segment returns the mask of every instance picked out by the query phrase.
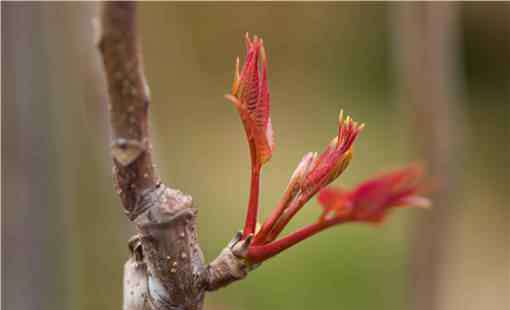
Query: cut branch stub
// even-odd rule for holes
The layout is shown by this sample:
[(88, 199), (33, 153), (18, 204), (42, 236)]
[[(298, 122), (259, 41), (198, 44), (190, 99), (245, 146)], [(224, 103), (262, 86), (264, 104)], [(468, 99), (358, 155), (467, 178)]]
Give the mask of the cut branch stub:
[(129, 245), (131, 256), (125, 264), (124, 267), (123, 309), (124, 310), (151, 310), (149, 303), (147, 272), (147, 267), (143, 259), (141, 246), (140, 235), (136, 235), (130, 240)]

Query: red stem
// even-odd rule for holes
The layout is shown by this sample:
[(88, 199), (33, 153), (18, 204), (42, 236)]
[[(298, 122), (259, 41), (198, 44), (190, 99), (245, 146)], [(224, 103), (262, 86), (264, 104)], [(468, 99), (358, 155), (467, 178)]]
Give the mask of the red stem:
[(279, 219), (282, 214), (286, 209), (292, 197), (292, 190), (287, 190), (284, 196), (277, 206), (266, 220), (262, 226), (260, 230), (255, 236), (252, 242), (253, 245), (262, 244), (267, 241), (266, 237), (273, 227), (274, 223)]
[(273, 226), (271, 230), (268, 235), (268, 240), (275, 240), (285, 227), (295, 215), (306, 203), (311, 197), (311, 195), (304, 193), (296, 199), (291, 202), (290, 206), (286, 209), (284, 214), (278, 218), (278, 220)]
[(295, 215), (323, 186), (317, 185), (311, 190), (298, 194), (297, 199), (291, 200), (293, 198), (292, 193), (292, 189), (286, 191), (285, 195), (275, 210), (271, 214), (269, 218), (265, 221), (260, 231), (256, 235), (252, 243), (253, 245), (257, 245), (272, 241), (278, 237), (278, 236), (288, 223)]
[(260, 175), (261, 165), (252, 161), (251, 178), (250, 189), (250, 193), (247, 214), (244, 227), (243, 234), (243, 239), (249, 235), (254, 233), (256, 228), (257, 218), (259, 199)]
[(316, 222), (300, 229), (276, 241), (274, 241), (265, 245), (258, 245), (250, 246), (247, 255), (248, 260), (253, 263), (258, 263), (268, 259), (291, 247), (299, 242), (304, 240), (327, 228), (340, 223), (347, 222), (350, 218), (334, 218)]

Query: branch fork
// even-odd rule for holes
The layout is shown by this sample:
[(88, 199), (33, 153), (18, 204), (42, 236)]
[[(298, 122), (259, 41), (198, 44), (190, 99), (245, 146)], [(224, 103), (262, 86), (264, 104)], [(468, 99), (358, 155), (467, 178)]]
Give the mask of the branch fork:
[[(292, 175), (280, 202), (267, 219), (259, 227), (258, 219), (261, 168), (270, 160), (274, 148), (273, 133), (270, 114), (270, 98), (267, 73), (268, 59), (263, 39), (246, 35), (245, 42), (248, 51), (242, 69), (237, 58), (231, 93), (224, 96), (233, 103), (240, 115), (250, 150), (251, 164), (251, 182), (245, 223), (243, 228), (210, 264), (206, 265), (198, 241), (196, 225), (197, 210), (193, 208), (191, 197), (162, 183), (156, 173), (151, 152), (148, 117), (149, 97), (136, 30), (136, 2), (105, 2), (102, 18), (102, 30), (98, 45), (103, 60), (110, 99), (109, 107), (112, 132), (111, 154), (113, 159), (115, 184), (126, 214), (139, 231), (129, 242), (130, 256), (124, 267), (124, 310), (201, 310), (206, 292), (215, 290), (242, 279), (263, 262), (296, 244), (327, 228), (346, 222), (380, 222), (392, 208), (404, 206), (428, 206), (428, 201), (419, 195), (421, 170), (413, 166), (371, 179), (350, 190), (325, 188), (344, 172), (352, 159), (354, 144), (364, 125), (353, 121), (350, 117), (344, 118), (341, 111), (338, 121), (338, 132), (321, 154), (309, 153), (305, 155)], [(316, 193), (323, 208), (322, 214), (312, 223), (285, 236), (279, 237), (291, 220)]]
[(240, 230), (229, 243), (221, 252), (216, 259), (211, 262), (208, 267), (208, 284), (206, 289), (209, 291), (213, 291), (228, 285), (233, 282), (244, 279), (248, 273), (257, 268), (261, 264), (254, 264), (247, 260), (247, 254), (253, 238), (252, 234), (243, 239), (243, 234)]

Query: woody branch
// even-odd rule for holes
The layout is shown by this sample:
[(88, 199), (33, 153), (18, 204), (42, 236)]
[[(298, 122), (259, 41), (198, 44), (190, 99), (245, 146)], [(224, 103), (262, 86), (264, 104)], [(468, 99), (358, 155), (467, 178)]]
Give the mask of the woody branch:
[(124, 310), (158, 309), (202, 309), (205, 290), (213, 290), (245, 276), (244, 264), (231, 252), (236, 244), (241, 251), (243, 242), (234, 242), (222, 252), (218, 258), (207, 267), (204, 263), (203, 256), (197, 240), (196, 223), (196, 209), (192, 208), (192, 201), (191, 197), (168, 187), (159, 180), (152, 161), (148, 114), (150, 100), (148, 87), (144, 76), (141, 50), (137, 36), (136, 3), (130, 2), (105, 2), (101, 20), (101, 34), (98, 47), (102, 55), (110, 99), (109, 106), (112, 141), (113, 172), (116, 185), (125, 213), (135, 225), (139, 233), (130, 240), (129, 245), (132, 254), (125, 265), (124, 280)]

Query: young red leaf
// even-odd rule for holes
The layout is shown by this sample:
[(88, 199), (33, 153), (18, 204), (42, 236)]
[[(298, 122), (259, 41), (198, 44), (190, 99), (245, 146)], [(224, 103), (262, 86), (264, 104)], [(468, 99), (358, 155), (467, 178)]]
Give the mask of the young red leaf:
[(251, 40), (248, 34), (246, 34), (246, 43), (247, 51), (246, 60), (240, 73), (239, 70), (239, 59), (236, 60), (236, 65), (231, 94), (224, 96), (234, 103), (239, 113), (244, 126), (250, 150), (252, 168), (251, 175), (250, 194), (246, 219), (243, 231), (243, 237), (245, 238), (254, 233), (257, 221), (260, 175), (261, 166), (271, 158), (274, 146), (272, 125), (270, 115), (270, 98), (267, 75), (267, 57), (263, 43), (263, 40), (255, 36)]
[(343, 111), (341, 111), (339, 117), (339, 125), (338, 136), (333, 139), (327, 147), (325, 151), (320, 155), (315, 165), (304, 181), (303, 188), (312, 195), (336, 179), (347, 167), (352, 157), (352, 146), (357, 137), (364, 127), (364, 124), (359, 125), (348, 116), (344, 121), (343, 116)]
[(270, 116), (270, 95), (268, 86), (267, 71), (267, 57), (263, 43), (263, 40), (255, 36), (252, 40), (246, 33), (246, 44), (248, 49), (245, 62), (240, 73), (239, 70), (239, 59), (237, 59), (233, 85), (231, 94), (226, 95), (226, 98), (233, 102), (240, 114), (246, 133), (249, 144), (253, 162), (261, 165), (268, 161), (271, 157), (274, 146), (272, 126)]
[(352, 221), (379, 222), (384, 218), (390, 209), (397, 207), (427, 207), (431, 204), (427, 199), (418, 195), (419, 187), (419, 181), (423, 173), (421, 167), (414, 165), (373, 178), (364, 182), (351, 191), (330, 188), (322, 190), (319, 194), (318, 200), (324, 207), (323, 218), (338, 217), (347, 218)]

